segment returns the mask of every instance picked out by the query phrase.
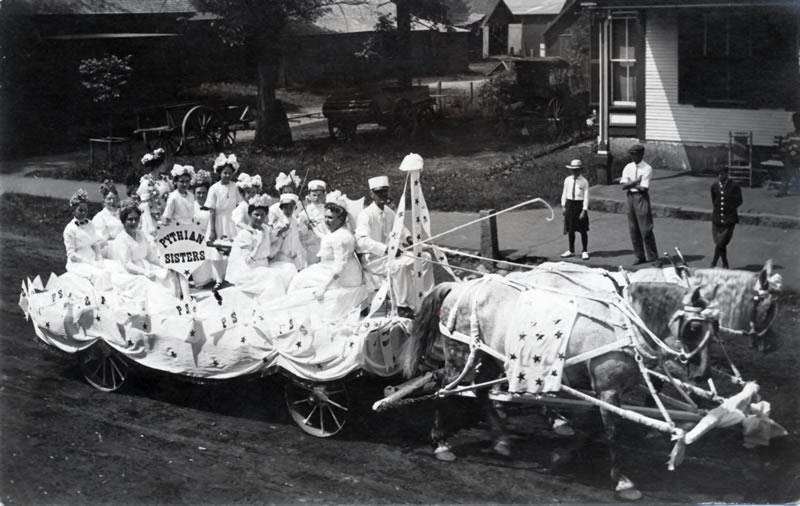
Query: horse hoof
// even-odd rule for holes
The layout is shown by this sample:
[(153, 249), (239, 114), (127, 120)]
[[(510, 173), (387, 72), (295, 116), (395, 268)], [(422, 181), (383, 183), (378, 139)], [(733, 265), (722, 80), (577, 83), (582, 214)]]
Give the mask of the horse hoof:
[(642, 493), (636, 488), (629, 489), (616, 492), (617, 496), (627, 501), (636, 501), (642, 499)]
[(512, 453), (511, 450), (511, 446), (509, 441), (504, 439), (499, 440), (493, 445), (492, 450), (496, 453), (504, 457), (510, 457)]
[(441, 451), (436, 451), (435, 453), (436, 459), (447, 462), (452, 462), (456, 460), (456, 457), (454, 453), (448, 450)]
[(445, 443), (441, 443), (434, 449), (435, 457), (439, 460), (449, 462), (456, 461), (456, 456), (451, 450), (450, 445)]
[(569, 424), (566, 420), (560, 418), (556, 418), (553, 423), (553, 430), (556, 434), (561, 436), (570, 437), (575, 435), (575, 431)]
[(630, 480), (626, 476), (622, 476), (618, 481), (616, 488), (616, 492), (617, 496), (625, 500), (630, 501), (635, 501), (641, 499), (642, 495), (641, 493)]

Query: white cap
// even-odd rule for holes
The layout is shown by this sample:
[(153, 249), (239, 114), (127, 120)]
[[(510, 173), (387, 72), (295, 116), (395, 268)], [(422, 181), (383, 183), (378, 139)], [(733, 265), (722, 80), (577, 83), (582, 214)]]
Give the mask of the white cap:
[(326, 189), (326, 184), (324, 181), (320, 180), (311, 180), (308, 184), (308, 190), (311, 191), (316, 190), (320, 190), (325, 191)]
[(399, 168), (399, 170), (406, 172), (413, 171), (421, 171), (424, 165), (423, 158), (419, 155), (415, 153), (410, 153), (405, 156)]
[(292, 193), (284, 193), (280, 195), (280, 205), (292, 202), (296, 204), (298, 201), (298, 197), (296, 194)]
[(372, 190), (383, 188), (389, 188), (389, 180), (387, 176), (376, 176), (368, 180), (369, 189)]

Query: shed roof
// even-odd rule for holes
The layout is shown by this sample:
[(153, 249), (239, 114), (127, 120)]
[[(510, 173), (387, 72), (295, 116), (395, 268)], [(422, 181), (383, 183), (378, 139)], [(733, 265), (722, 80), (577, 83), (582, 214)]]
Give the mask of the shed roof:
[(40, 15), (104, 15), (127, 14), (192, 14), (198, 11), (190, 0), (4, 0), (3, 7), (14, 13)]
[(566, 0), (503, 0), (513, 15), (557, 15), (561, 12)]
[[(312, 24), (314, 26), (307, 26), (299, 31), (306, 33), (345, 33), (368, 32), (374, 31), (379, 17), (383, 15), (390, 15), (393, 20), (396, 14), (396, 4), (382, 0), (371, 0), (367, 3), (358, 5), (340, 4), (332, 7)], [(433, 22), (412, 18), (411, 29), (426, 31), (435, 29)], [(450, 28), (456, 31), (464, 31), (457, 28)]]

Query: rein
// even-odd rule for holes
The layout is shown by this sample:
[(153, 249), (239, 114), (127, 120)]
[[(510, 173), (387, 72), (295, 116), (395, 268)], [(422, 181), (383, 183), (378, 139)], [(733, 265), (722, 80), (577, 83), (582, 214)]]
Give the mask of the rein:
[(726, 328), (728, 327), (720, 326), (720, 329), (734, 336), (763, 337), (769, 330), (777, 318), (778, 310), (778, 303), (776, 299), (774, 309), (771, 319), (767, 323), (764, 329), (757, 331), (755, 327), (755, 318), (759, 301), (765, 296), (769, 294), (769, 290), (757, 290), (757, 294), (752, 297), (754, 302), (749, 323), (749, 329), (745, 330)]

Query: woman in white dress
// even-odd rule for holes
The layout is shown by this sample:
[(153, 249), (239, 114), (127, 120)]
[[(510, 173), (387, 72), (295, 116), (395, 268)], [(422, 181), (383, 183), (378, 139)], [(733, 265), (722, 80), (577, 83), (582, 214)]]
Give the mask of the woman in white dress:
[[(211, 174), (207, 171), (202, 169), (197, 171), (192, 179), (191, 185), (195, 200), (194, 204), (195, 208), (194, 217), (195, 222), (203, 233), (207, 233), (210, 215), (209, 210), (205, 205), (209, 189), (212, 182)], [(192, 274), (192, 278), (196, 287), (203, 287), (214, 281), (211, 265), (211, 261), (207, 259)], [(212, 249), (216, 252), (216, 248), (206, 247), (206, 257), (208, 258)]]
[(306, 252), (307, 265), (311, 265), (319, 262), (320, 241), (322, 236), (326, 235), (328, 231), (324, 220), (326, 183), (321, 180), (313, 180), (308, 183), (308, 188), (307, 203), (296, 211), (296, 216), (299, 226), (299, 230), (301, 242)]
[(142, 214), (140, 221), (142, 231), (154, 238), (156, 234), (156, 229), (163, 213), (164, 203), (162, 196), (168, 194), (172, 189), (167, 176), (163, 173), (165, 157), (165, 151), (160, 148), (144, 155), (141, 160), (142, 165), (149, 171), (141, 177), (136, 193), (140, 201), (139, 208)]
[(80, 188), (71, 198), (69, 202), (73, 213), (73, 217), (66, 226), (63, 232), (63, 237), (66, 253), (66, 268), (67, 272), (89, 280), (100, 290), (106, 290), (109, 286), (110, 278), (103, 261), (100, 244), (100, 239), (92, 222), (88, 218), (88, 193)]
[(175, 164), (171, 172), (176, 189), (169, 194), (162, 217), (165, 224), (173, 222), (180, 223), (189, 223), (193, 221), (195, 210), (195, 203), (194, 194), (189, 191), (189, 189), (194, 172), (193, 166), (184, 166)]
[(348, 199), (338, 191), (327, 194), (324, 216), (324, 222), (330, 232), (322, 237), (319, 252), (320, 262), (311, 266), (297, 274), (291, 282), (288, 293), (304, 290), (310, 290), (315, 299), (323, 301), (325, 318), (331, 320), (346, 314), (355, 307), (360, 307), (368, 294), (363, 278), (361, 265), (355, 253), (356, 243), (354, 235), (347, 226), (348, 208)]
[[(249, 224), (249, 201), (261, 193), (262, 185), (261, 175), (250, 176), (245, 173), (241, 173), (237, 179), (236, 185), (240, 192), (242, 200), (233, 211), (232, 216), (237, 231), (245, 227)], [(270, 197), (269, 202), (271, 206), (272, 200)]]
[(248, 205), (249, 217), (248, 224), (239, 229), (233, 243), (229, 259), (226, 280), (234, 285), (243, 292), (256, 296), (263, 301), (283, 296), (286, 292), (286, 285), (282, 271), (270, 266), (271, 246), (270, 231), (265, 222), (268, 213), (270, 198), (265, 195), (253, 197)]
[[(233, 211), (241, 200), (241, 196), (232, 178), (235, 173), (239, 168), (238, 160), (234, 154), (227, 156), (220, 153), (214, 163), (214, 170), (220, 179), (210, 187), (206, 203), (210, 213), (209, 220), (209, 227), (207, 235), (208, 242), (213, 242), (219, 239), (231, 241), (235, 237), (236, 231), (232, 216)], [(219, 289), (225, 277), (225, 257), (216, 249), (210, 252), (209, 258), (212, 262), (212, 270), (216, 283), (214, 288)]]
[(113, 248), (110, 247), (110, 241), (114, 239), (122, 231), (123, 227), (119, 217), (119, 205), (120, 201), (116, 187), (113, 181), (106, 179), (101, 185), (100, 189), (104, 205), (103, 209), (92, 218), (92, 222), (99, 239), (101, 251), (104, 258), (109, 259), (113, 258)]
[(112, 279), (113, 286), (124, 296), (145, 298), (151, 301), (161, 300), (165, 297), (175, 296), (178, 292), (178, 288), (175, 276), (170, 276), (168, 269), (163, 266), (154, 242), (140, 230), (141, 211), (134, 201), (126, 201), (122, 206), (120, 212), (120, 218), (123, 224), (123, 230), (113, 242), (115, 255), (122, 267), (122, 273), (115, 273)]
[(272, 266), (282, 271), (287, 287), (297, 271), (306, 267), (306, 255), (300, 240), (298, 223), (294, 216), (298, 196), (292, 193), (282, 193), (278, 204), (280, 213), (270, 221), (272, 248), (273, 255), (271, 259)]

